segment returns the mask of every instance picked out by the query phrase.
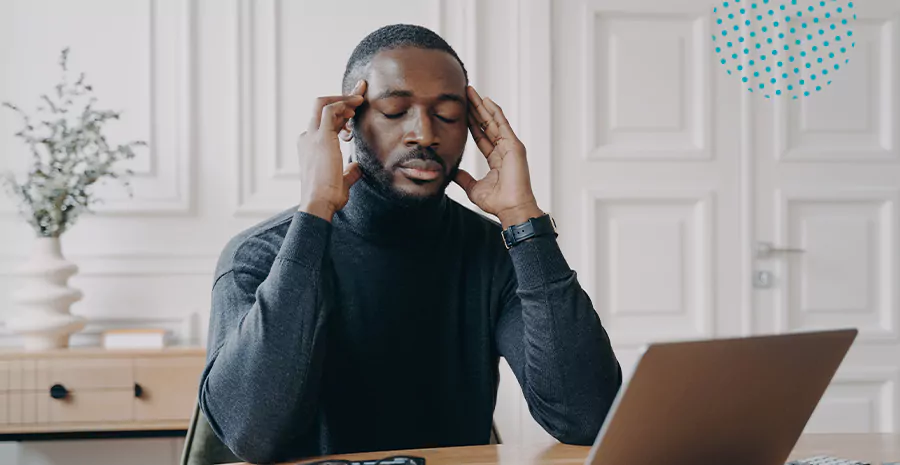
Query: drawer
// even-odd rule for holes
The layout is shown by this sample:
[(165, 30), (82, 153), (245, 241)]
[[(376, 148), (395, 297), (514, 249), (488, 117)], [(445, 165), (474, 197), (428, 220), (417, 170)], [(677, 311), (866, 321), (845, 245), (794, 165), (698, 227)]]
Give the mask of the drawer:
[(0, 353), (0, 434), (35, 432), (153, 430), (186, 427), (196, 403), (199, 379), (205, 364), (205, 353), (199, 348), (142, 351), (132, 350), (110, 351), (93, 348), (63, 352)]
[(190, 420), (197, 397), (200, 376), (205, 364), (205, 359), (201, 357), (180, 357), (166, 359), (156, 358), (134, 359), (135, 382), (141, 389), (141, 396), (134, 399), (135, 420), (140, 421), (169, 420)]
[(51, 423), (74, 423), (127, 422), (133, 420), (133, 405), (134, 393), (133, 389), (98, 390), (94, 391), (89, 390), (73, 391), (65, 399), (49, 399), (49, 419)]
[[(4, 395), (0, 395), (0, 399), (3, 403), (0, 408), (6, 419), (5, 423), (10, 424), (34, 424), (45, 423), (49, 421), (48, 400), (51, 400), (48, 394), (37, 391), (13, 391)], [(2, 418), (0, 418), (0, 424), (4, 424)]]
[(0, 361), (0, 393), (8, 392), (9, 388), (10, 361)]
[(7, 373), (8, 391), (19, 391), (34, 390), (38, 388), (37, 379), (37, 360), (15, 360), (7, 362)]
[(9, 409), (8, 405), (9, 399), (8, 400), (9, 394), (0, 391), (0, 425), (5, 425), (9, 423)]
[(7, 395), (7, 422), (10, 424), (20, 424), (24, 422), (23, 416), (24, 398), (24, 393), (20, 392), (12, 392)]
[(52, 384), (60, 384), (70, 391), (105, 389), (133, 389), (134, 380), (131, 359), (121, 358), (93, 358), (89, 359), (58, 359), (50, 362), (50, 372), (47, 378), (41, 373), (41, 389), (47, 392)]

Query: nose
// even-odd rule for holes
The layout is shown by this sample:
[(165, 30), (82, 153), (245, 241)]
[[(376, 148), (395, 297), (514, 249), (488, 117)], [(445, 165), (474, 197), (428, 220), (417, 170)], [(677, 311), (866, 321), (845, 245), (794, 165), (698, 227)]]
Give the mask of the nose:
[(424, 147), (435, 147), (439, 145), (439, 139), (434, 129), (434, 123), (432, 119), (433, 116), (425, 109), (417, 109), (408, 121), (410, 128), (407, 132), (404, 143), (408, 148), (416, 145)]

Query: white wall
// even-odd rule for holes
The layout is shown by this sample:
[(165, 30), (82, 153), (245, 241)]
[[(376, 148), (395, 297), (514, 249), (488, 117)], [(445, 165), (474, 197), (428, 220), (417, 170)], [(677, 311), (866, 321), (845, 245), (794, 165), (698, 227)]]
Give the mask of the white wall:
[[(387, 23), (409, 22), (431, 27), (450, 41), (466, 63), (473, 85), (499, 102), (531, 150), (535, 189), (543, 205), (549, 205), (549, 28), (549, 8), (544, 1), (522, 6), (517, 1), (433, 0), (349, 1), (251, 0), (3, 0), (0, 7), (0, 98), (33, 109), (39, 95), (57, 83), (57, 58), (62, 47), (71, 46), (70, 69), (86, 72), (104, 106), (124, 110), (123, 120), (113, 134), (122, 140), (145, 139), (152, 146), (134, 161), (134, 199), (128, 199), (116, 184), (104, 187), (105, 203), (95, 216), (83, 217), (63, 239), (64, 254), (82, 268), (70, 282), (86, 295), (72, 310), (90, 320), (88, 327), (71, 341), (76, 345), (97, 343), (99, 330), (117, 326), (163, 326), (174, 331), (183, 343), (205, 343), (211, 280), (217, 254), (233, 234), (299, 201), (298, 168), (293, 146), (314, 97), (338, 93), (344, 65), (353, 47), (364, 35)], [(123, 463), (174, 463), (181, 441), (155, 439), (86, 442), (0, 443), (0, 463), (26, 465)], [(27, 255), (32, 234), (5, 196), (0, 199), (0, 313), (9, 311), (11, 290), (16, 289), (15, 268)], [(542, 434), (534, 425), (520, 426), (522, 400), (511, 374), (505, 378), (497, 415), (506, 441)], [(24, 167), (26, 152), (12, 135), (20, 123), (10, 111), (0, 112), (0, 169)], [(475, 174), (483, 171), (483, 161), (469, 153), (465, 167)], [(17, 339), (0, 328), (0, 346), (15, 346)], [(452, 196), (464, 198), (454, 185)], [(538, 49), (524, 52), (534, 42)]]
[[(650, 34), (621, 37), (629, 58), (645, 53), (628, 65), (664, 58), (667, 49), (644, 45), (693, 36), (694, 27), (709, 17), (712, 4), (694, 1), (409, 0), (3, 0), (0, 7), (0, 98), (27, 106), (56, 82), (56, 58), (62, 46), (72, 46), (72, 68), (87, 72), (105, 105), (126, 111), (116, 136), (148, 139), (152, 148), (135, 161), (135, 199), (126, 199), (115, 185), (104, 189), (107, 202), (96, 216), (84, 217), (63, 240), (65, 252), (83, 271), (71, 281), (87, 296), (72, 311), (91, 319), (87, 329), (73, 338), (73, 344), (95, 344), (100, 330), (121, 325), (168, 327), (185, 343), (205, 343), (212, 272), (219, 250), (233, 234), (299, 201), (298, 166), (293, 147), (314, 96), (338, 93), (343, 66), (354, 45), (368, 32), (388, 23), (409, 22), (432, 27), (448, 39), (466, 63), (473, 85), (500, 104), (528, 148), (533, 182), (540, 205), (561, 217), (563, 248), (588, 290), (611, 286), (596, 269), (610, 244), (592, 234), (600, 223), (580, 219), (581, 214), (624, 199), (627, 209), (613, 212), (616, 216), (650, 204), (649, 216), (672, 211), (706, 219), (689, 237), (708, 230), (713, 240), (694, 293), (714, 296), (702, 306), (680, 307), (679, 321), (702, 312), (699, 329), (675, 335), (713, 337), (794, 329), (765, 324), (773, 312), (763, 305), (775, 291), (753, 289), (748, 278), (755, 269), (750, 250), (755, 222), (771, 202), (755, 200), (754, 164), (771, 158), (770, 144), (753, 140), (775, 121), (771, 110), (738, 93), (722, 69), (703, 64), (714, 56), (703, 41), (692, 42), (690, 69), (703, 69), (700, 80), (680, 76), (703, 91), (646, 101), (640, 91), (611, 109), (649, 117), (655, 112), (690, 109), (708, 131), (716, 157), (679, 163), (679, 156), (653, 167), (601, 153), (593, 157), (580, 145), (597, 126), (581, 105), (599, 113), (609, 109), (598, 100), (586, 100), (582, 94), (622, 92), (591, 79), (584, 67), (623, 72), (628, 69), (593, 46), (619, 22), (667, 20), (673, 25)], [(851, 357), (851, 370), (840, 372), (813, 424), (815, 431), (895, 431), (900, 418), (900, 385), (895, 362), (898, 306), (891, 302), (878, 311), (875, 329), (886, 327), (894, 339), (863, 344)], [(0, 444), (0, 463), (27, 465), (128, 463), (175, 463), (180, 440), (150, 440)], [(26, 255), (32, 234), (0, 195), (0, 316), (9, 309), (15, 267)], [(509, 370), (504, 370), (496, 417), (506, 442), (544, 440), (547, 436), (533, 423)], [(618, 330), (632, 315), (607, 315), (603, 295), (592, 298), (611, 329), (626, 374), (631, 372), (636, 343), (669, 338), (672, 326), (646, 315), (633, 320), (635, 332)], [(885, 69), (898, 69), (896, 16), (885, 13), (892, 0), (869, 1), (884, 8), (865, 17), (865, 29), (884, 40), (860, 42), (862, 49), (881, 42)], [(0, 112), (0, 168), (21, 166), (24, 152), (11, 135), (19, 124), (10, 112)], [(634, 146), (650, 150), (668, 140), (649, 122), (638, 128)], [(655, 289), (694, 286), (680, 274), (670, 272), (651, 283)], [(659, 262), (640, 247), (631, 247), (630, 269)], [(591, 209), (582, 204), (585, 188), (602, 181), (610, 196), (591, 198)], [(693, 192), (671, 207), (671, 189), (660, 185), (665, 177), (670, 187), (688, 183)], [(470, 151), (464, 166), (475, 175), (484, 171), (482, 158)], [(900, 109), (895, 87), (878, 87), (895, 99), (881, 114), (894, 116)], [(696, 193), (699, 179), (717, 190), (712, 199)], [(682, 241), (669, 241), (672, 261), (681, 260)], [(17, 340), (0, 328), (0, 346), (14, 346)], [(644, 275), (632, 272), (632, 290), (644, 289)], [(843, 315), (839, 322), (869, 324), (856, 316)], [(625, 92), (645, 84), (637, 78), (624, 87)], [(662, 232), (674, 238), (682, 230), (670, 227)], [(758, 182), (776, 178), (758, 171)], [(682, 217), (662, 218), (675, 225)], [(451, 196), (464, 198), (453, 185)]]

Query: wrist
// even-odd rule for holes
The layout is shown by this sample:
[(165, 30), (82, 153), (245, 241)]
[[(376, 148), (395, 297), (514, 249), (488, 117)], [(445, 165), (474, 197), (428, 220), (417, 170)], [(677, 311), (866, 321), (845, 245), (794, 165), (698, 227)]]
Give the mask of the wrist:
[(329, 222), (331, 222), (336, 210), (328, 202), (315, 201), (311, 201), (300, 204), (298, 211), (310, 214), (321, 218)]
[(538, 207), (536, 202), (530, 202), (530, 203), (507, 209), (497, 214), (498, 218), (501, 222), (503, 230), (512, 226), (517, 225), (525, 222), (532, 218), (537, 218), (543, 216), (545, 213)]

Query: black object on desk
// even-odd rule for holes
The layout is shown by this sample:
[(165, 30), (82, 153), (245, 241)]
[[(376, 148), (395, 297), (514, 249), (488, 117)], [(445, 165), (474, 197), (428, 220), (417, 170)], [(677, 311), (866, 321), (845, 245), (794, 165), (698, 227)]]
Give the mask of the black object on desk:
[(309, 463), (308, 465), (426, 465), (426, 458), (409, 456), (392, 456), (386, 458), (371, 460), (354, 461), (342, 459), (332, 459)]

